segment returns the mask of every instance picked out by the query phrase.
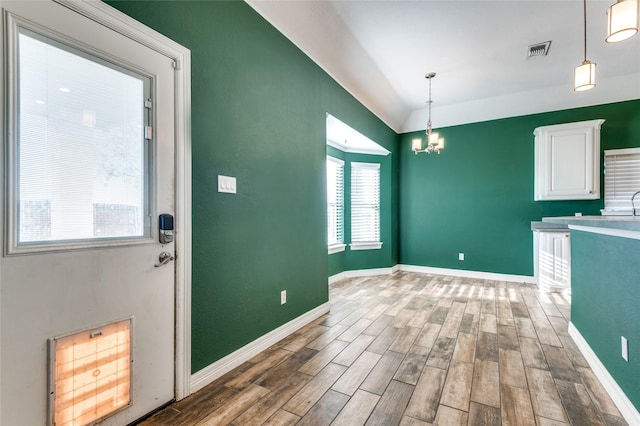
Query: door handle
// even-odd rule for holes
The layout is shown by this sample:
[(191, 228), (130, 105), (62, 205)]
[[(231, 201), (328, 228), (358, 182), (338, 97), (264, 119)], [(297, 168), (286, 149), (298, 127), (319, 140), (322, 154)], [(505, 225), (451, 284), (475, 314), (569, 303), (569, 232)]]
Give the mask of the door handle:
[(168, 252), (165, 251), (160, 253), (159, 258), (159, 263), (158, 263), (153, 266), (158, 267), (159, 267), (164, 265), (174, 260), (175, 258)]

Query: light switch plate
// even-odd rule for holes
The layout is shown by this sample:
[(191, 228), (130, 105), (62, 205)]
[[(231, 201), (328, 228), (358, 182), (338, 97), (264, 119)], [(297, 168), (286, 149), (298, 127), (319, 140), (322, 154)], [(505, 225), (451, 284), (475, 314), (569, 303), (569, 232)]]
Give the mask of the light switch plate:
[(236, 194), (236, 178), (222, 175), (218, 175), (218, 192), (229, 193)]
[(621, 336), (621, 354), (623, 359), (628, 362), (629, 353), (628, 350), (628, 340), (623, 336)]

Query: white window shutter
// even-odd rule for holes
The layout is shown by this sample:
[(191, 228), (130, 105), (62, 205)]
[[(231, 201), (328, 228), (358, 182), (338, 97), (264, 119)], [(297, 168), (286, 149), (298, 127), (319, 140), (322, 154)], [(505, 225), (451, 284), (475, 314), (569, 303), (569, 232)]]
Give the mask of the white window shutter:
[(353, 162), (351, 165), (351, 240), (352, 244), (365, 243), (376, 243), (380, 242), (380, 164), (376, 163), (361, 163)]
[(327, 201), (328, 223), (328, 245), (330, 246), (343, 243), (344, 239), (344, 222), (343, 218), (344, 214), (344, 162), (333, 157), (327, 156)]

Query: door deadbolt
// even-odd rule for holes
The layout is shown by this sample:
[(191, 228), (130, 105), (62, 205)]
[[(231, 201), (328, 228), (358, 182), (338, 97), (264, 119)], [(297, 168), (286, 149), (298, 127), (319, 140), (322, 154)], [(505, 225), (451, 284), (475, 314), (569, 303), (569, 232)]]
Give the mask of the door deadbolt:
[(168, 214), (161, 214), (158, 221), (159, 233), (159, 242), (162, 244), (166, 244), (170, 243), (174, 241), (174, 219), (172, 215)]

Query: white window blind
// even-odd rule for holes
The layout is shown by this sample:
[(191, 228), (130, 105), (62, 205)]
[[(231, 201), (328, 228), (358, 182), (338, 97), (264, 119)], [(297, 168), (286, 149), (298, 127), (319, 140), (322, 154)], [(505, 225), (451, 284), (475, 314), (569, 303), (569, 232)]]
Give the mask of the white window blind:
[(148, 146), (143, 137), (143, 129), (149, 118), (144, 102), (150, 96), (151, 80), (98, 59), (26, 30), (21, 30), (19, 37), (19, 127), (15, 163), (18, 193), (11, 196), (17, 212), (17, 243), (21, 244), (121, 238), (138, 238), (151, 234), (148, 216)]
[(351, 235), (352, 249), (357, 248), (358, 245), (376, 245), (368, 248), (380, 248), (380, 164), (376, 163), (361, 163), (353, 162), (351, 165)]
[(333, 157), (327, 156), (327, 201), (328, 223), (328, 243), (329, 247), (343, 244), (344, 238), (344, 222), (343, 218), (344, 214), (344, 162)]
[[(626, 149), (607, 150), (604, 152), (605, 156), (605, 170), (604, 209), (603, 213), (619, 213), (630, 214), (632, 210), (631, 198), (634, 193), (640, 190), (640, 148), (630, 148)], [(640, 197), (636, 197), (636, 205), (640, 206)]]

